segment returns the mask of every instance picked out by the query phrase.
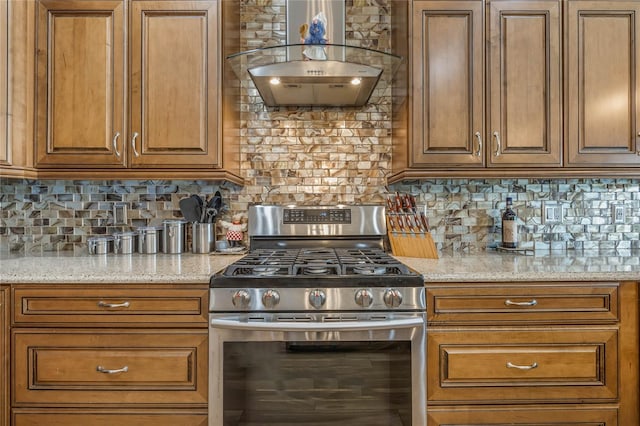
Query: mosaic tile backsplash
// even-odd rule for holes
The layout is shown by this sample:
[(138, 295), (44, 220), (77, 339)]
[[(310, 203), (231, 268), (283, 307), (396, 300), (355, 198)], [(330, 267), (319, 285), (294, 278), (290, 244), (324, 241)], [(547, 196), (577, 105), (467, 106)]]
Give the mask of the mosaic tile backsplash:
[[(87, 237), (134, 229), (138, 226), (160, 224), (165, 219), (180, 218), (179, 200), (192, 194), (208, 196), (220, 189), (226, 208), (222, 215), (227, 221), (233, 214), (246, 212), (251, 203), (326, 205), (367, 203), (382, 204), (386, 195), (395, 191), (414, 194), (428, 215), (436, 243), (440, 251), (477, 252), (497, 244), (501, 237), (500, 214), (507, 196), (512, 196), (518, 217), (522, 247), (543, 250), (640, 249), (640, 179), (439, 179), (400, 183), (387, 187), (386, 177), (390, 172), (392, 149), (391, 100), (384, 85), (378, 102), (359, 108), (270, 108), (265, 106), (248, 77), (243, 82), (239, 101), (241, 113), (241, 173), (247, 184), (242, 187), (223, 182), (155, 180), (133, 181), (40, 181), (4, 179), (0, 180), (0, 250), (33, 253), (62, 250), (86, 250)], [(249, 49), (284, 44), (286, 39), (286, 0), (241, 0), (239, 4), (241, 21), (241, 49)], [(345, 0), (345, 36), (347, 44), (390, 51), (390, 0)], [(560, 224), (543, 223), (542, 213), (545, 202), (563, 205), (565, 216)], [(127, 224), (114, 224), (113, 207), (117, 204), (126, 204), (128, 212)], [(612, 205), (623, 206), (624, 223), (612, 223)]]
[[(432, 228), (432, 234), (440, 252), (480, 252), (500, 241), (500, 216), (507, 196), (512, 196), (519, 219), (521, 246), (538, 250), (555, 250), (640, 249), (640, 179), (564, 179), (548, 180), (526, 179), (489, 179), (461, 180), (440, 179), (394, 184), (378, 196), (397, 191), (415, 194), (418, 204), (424, 206)], [(226, 206), (221, 216), (228, 219), (232, 214), (245, 212), (248, 204), (240, 200), (248, 197), (245, 188), (223, 182), (183, 181), (36, 181), (3, 179), (0, 185), (0, 249), (29, 253), (63, 250), (86, 250), (86, 238), (96, 235), (107, 235), (120, 230), (131, 230), (138, 226), (161, 223), (166, 219), (181, 218), (178, 201), (192, 194), (208, 197), (217, 190), (221, 191)], [(565, 216), (561, 224), (543, 224), (541, 207), (549, 201), (564, 205)], [(126, 204), (128, 212), (128, 225), (114, 225), (113, 208), (114, 204)], [(624, 206), (624, 223), (615, 224), (612, 217), (612, 205)], [(312, 196), (302, 204), (318, 204)]]

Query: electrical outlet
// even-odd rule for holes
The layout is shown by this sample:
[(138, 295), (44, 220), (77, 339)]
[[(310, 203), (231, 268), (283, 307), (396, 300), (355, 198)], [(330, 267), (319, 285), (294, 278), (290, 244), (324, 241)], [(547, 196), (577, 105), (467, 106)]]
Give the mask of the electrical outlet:
[(127, 225), (127, 205), (123, 203), (118, 203), (113, 205), (113, 219), (114, 225)]
[(612, 206), (612, 220), (614, 224), (621, 224), (625, 223), (625, 214), (624, 205), (622, 204), (617, 204)]
[(562, 204), (555, 202), (544, 202), (542, 208), (542, 224), (559, 224), (563, 222), (564, 216), (564, 207)]

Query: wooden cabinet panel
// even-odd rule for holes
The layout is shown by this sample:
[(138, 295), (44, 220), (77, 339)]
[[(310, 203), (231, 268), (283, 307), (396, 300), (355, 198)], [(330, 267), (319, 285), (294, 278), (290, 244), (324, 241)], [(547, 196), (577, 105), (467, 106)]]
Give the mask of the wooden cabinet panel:
[(206, 328), (208, 316), (208, 289), (132, 289), (115, 288), (109, 284), (107, 289), (97, 288), (71, 289), (58, 286), (54, 288), (36, 288), (30, 287), (14, 288), (13, 293), (14, 308), (13, 313), (13, 322), (19, 326), (38, 324), (52, 326), (87, 324), (95, 327), (130, 326), (140, 326), (141, 324), (166, 326), (172, 323), (182, 327), (188, 325)]
[(7, 291), (4, 287), (0, 287), (0, 426), (9, 426), (9, 369), (9, 353), (8, 339), (9, 327), (7, 303), (9, 299)]
[(207, 331), (183, 330), (77, 330), (52, 333), (48, 330), (17, 330), (13, 331), (12, 355), (13, 376), (12, 397), (14, 406), (43, 405), (69, 405), (80, 406), (98, 403), (102, 406), (140, 404), (165, 404), (190, 405), (207, 403), (207, 382), (208, 344)]
[(413, 57), (412, 80), (413, 85), (412, 152), (410, 161), (413, 167), (440, 167), (444, 165), (463, 164), (467, 166), (484, 166), (484, 156), (481, 141), (484, 133), (483, 114), (484, 93), (483, 72), (484, 51), (483, 18), (483, 2), (471, 0), (456, 1), (413, 1), (413, 22), (414, 40), (411, 53)]
[(564, 406), (536, 407), (536, 408), (521, 406), (483, 407), (463, 407), (457, 408), (453, 407), (443, 408), (437, 407), (431, 410), (428, 415), (428, 426), (491, 426), (516, 425), (529, 426), (533, 425), (540, 426), (620, 426), (617, 409), (609, 407), (596, 406), (591, 408), (584, 405), (576, 406)]
[(592, 1), (572, 0), (568, 2), (567, 21), (567, 83), (568, 87), (567, 112), (567, 145), (569, 166), (602, 166), (607, 167), (640, 165), (640, 144), (638, 131), (640, 92), (640, 77), (639, 72), (640, 46), (635, 37), (639, 30), (640, 16), (640, 4), (636, 1)]
[(496, 0), (490, 2), (488, 16), (489, 28), (487, 60), (489, 73), (488, 82), (489, 104), (488, 116), (490, 148), (490, 166), (517, 165), (524, 167), (541, 166), (560, 166), (562, 161), (561, 72), (561, 3), (556, 0), (540, 0), (528, 1)]
[(125, 115), (124, 0), (96, 0), (77, 2), (58, 0), (37, 0), (37, 103), (36, 166), (72, 166), (77, 167), (114, 166), (123, 167), (126, 163), (123, 141), (125, 137)]
[(567, 283), (550, 283), (542, 285), (533, 283), (523, 283), (517, 286), (506, 283), (502, 285), (448, 285), (441, 287), (428, 287), (427, 292), (427, 319), (430, 324), (506, 324), (552, 323), (563, 324), (579, 324), (616, 323), (619, 319), (619, 283), (594, 283), (588, 287)]
[(12, 413), (12, 426), (111, 426), (115, 425), (122, 426), (207, 426), (207, 415), (206, 411), (181, 412), (160, 410), (146, 411), (142, 410), (113, 412), (94, 410), (53, 410), (19, 409)]
[(431, 327), (427, 336), (428, 345), (427, 362), (427, 390), (429, 402), (500, 402), (504, 403), (521, 401), (554, 402), (615, 402), (618, 397), (618, 329), (573, 328), (539, 329), (535, 328), (487, 329), (460, 328), (450, 331)]
[(211, 167), (219, 163), (218, 143), (218, 78), (217, 57), (222, 54), (218, 50), (216, 1), (160, 1), (135, 1), (131, 3), (131, 135), (138, 135), (133, 146), (132, 167), (165, 166), (198, 166)]

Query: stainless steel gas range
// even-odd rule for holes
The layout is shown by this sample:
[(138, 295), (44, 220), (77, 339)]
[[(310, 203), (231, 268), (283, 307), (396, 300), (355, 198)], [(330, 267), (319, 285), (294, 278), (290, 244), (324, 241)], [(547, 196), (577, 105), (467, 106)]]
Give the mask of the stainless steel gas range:
[(423, 277), (384, 252), (385, 223), (384, 206), (271, 206), (257, 205), (249, 208), (249, 253), (210, 279), (210, 387), (209, 426), (288, 425), (329, 425), (339, 421), (349, 425), (421, 426), (426, 423), (425, 324), (425, 297)]

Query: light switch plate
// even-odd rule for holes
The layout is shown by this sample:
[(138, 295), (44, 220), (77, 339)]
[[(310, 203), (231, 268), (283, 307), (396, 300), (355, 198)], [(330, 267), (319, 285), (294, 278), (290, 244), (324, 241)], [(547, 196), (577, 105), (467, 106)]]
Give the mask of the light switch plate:
[(625, 222), (625, 214), (624, 205), (622, 204), (616, 204), (612, 206), (612, 222), (615, 224), (624, 224)]
[(564, 205), (560, 203), (556, 202), (544, 202), (542, 208), (542, 224), (559, 224), (563, 223), (564, 217)]
[(118, 203), (113, 205), (113, 219), (114, 225), (127, 225), (127, 205), (123, 203)]

